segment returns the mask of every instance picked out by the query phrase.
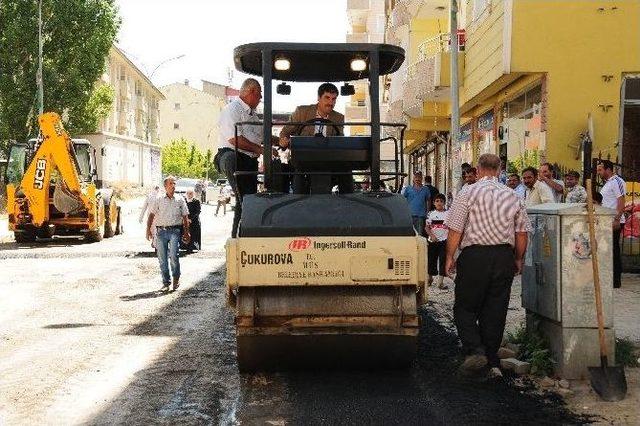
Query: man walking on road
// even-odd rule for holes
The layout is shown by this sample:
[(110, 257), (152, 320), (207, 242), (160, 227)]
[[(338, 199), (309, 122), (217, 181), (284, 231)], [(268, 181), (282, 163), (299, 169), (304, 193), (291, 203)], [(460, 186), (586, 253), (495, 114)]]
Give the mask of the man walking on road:
[[(454, 320), (466, 354), (465, 360), (461, 366), (461, 373), (470, 374), (480, 371), (489, 363), (489, 377), (502, 377), (497, 352), (502, 341), (512, 282), (515, 275), (521, 273), (523, 259), (531, 226), (526, 212), (515, 192), (499, 182), (500, 158), (492, 154), (482, 154), (479, 159), (479, 180), (461, 191), (454, 200), (445, 223), (448, 227), (446, 270), (450, 275), (456, 270), (455, 287)], [(459, 247), (462, 251), (454, 265), (454, 255)]]
[(424, 236), (425, 230), (426, 216), (430, 209), (430, 191), (428, 187), (423, 185), (423, 175), (421, 171), (414, 172), (413, 185), (402, 188), (402, 194), (407, 200), (411, 211), (414, 228), (419, 235)]
[(621, 225), (626, 222), (624, 214), (625, 206), (625, 190), (626, 184), (624, 180), (617, 175), (614, 171), (613, 163), (608, 160), (601, 160), (597, 166), (597, 173), (605, 183), (600, 192), (602, 196), (602, 206), (617, 211), (612, 224), (613, 240), (613, 288), (621, 288), (621, 274), (622, 270), (620, 244)]
[[(164, 179), (164, 186), (166, 193), (157, 197), (150, 211), (147, 221), (147, 239), (151, 240), (153, 238), (151, 226), (155, 218), (156, 231), (157, 255), (160, 265), (162, 277), (162, 286), (161, 291), (168, 291), (171, 281), (171, 274), (173, 278), (173, 290), (178, 289), (180, 276), (179, 249), (181, 237), (188, 242), (190, 237), (188, 217), (189, 213), (185, 199), (180, 195), (174, 193), (176, 180), (173, 176), (169, 176)], [(171, 268), (170, 276), (169, 263)]]

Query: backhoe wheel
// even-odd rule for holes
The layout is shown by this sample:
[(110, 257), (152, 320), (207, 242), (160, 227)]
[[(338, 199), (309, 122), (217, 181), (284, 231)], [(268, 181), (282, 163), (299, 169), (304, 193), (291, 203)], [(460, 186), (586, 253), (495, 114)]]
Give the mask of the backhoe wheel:
[(38, 238), (48, 239), (53, 238), (53, 237), (55, 233), (55, 227), (47, 224), (45, 224), (39, 228), (38, 227), (37, 234), (36, 234)]
[(119, 205), (117, 208), (117, 216), (118, 214), (117, 221), (117, 225), (115, 233), (117, 235), (123, 234), (124, 232), (123, 226), (122, 223), (121, 208)]
[(105, 209), (104, 237), (109, 238), (113, 236), (118, 233), (117, 231), (119, 219), (119, 215), (118, 206), (116, 205), (115, 198), (111, 197), (109, 204)]
[(86, 232), (85, 239), (89, 242), (98, 242), (102, 240), (104, 236), (105, 226), (105, 209), (104, 204), (99, 198), (98, 203), (98, 211), (97, 230)]
[(28, 231), (15, 231), (14, 234), (14, 238), (17, 244), (18, 243), (32, 243), (36, 241), (36, 235), (34, 232)]

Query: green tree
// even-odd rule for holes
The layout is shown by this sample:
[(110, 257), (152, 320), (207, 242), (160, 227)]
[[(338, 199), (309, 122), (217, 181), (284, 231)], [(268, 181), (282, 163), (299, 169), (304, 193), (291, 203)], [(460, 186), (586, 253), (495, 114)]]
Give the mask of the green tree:
[(172, 141), (168, 144), (162, 147), (162, 171), (163, 175), (173, 175), (181, 177), (200, 178), (206, 177), (208, 165), (205, 156), (194, 144), (183, 138)]
[[(71, 133), (89, 133), (95, 131), (108, 94), (108, 89), (96, 88), (96, 82), (105, 69), (106, 57), (116, 37), (120, 24), (114, 0), (43, 0), (43, 53), (44, 107), (45, 111), (65, 112), (69, 119), (65, 126)], [(36, 73), (38, 65), (38, 27), (37, 0), (1, 0), (0, 5), (0, 141), (11, 139), (23, 140), (36, 133)]]

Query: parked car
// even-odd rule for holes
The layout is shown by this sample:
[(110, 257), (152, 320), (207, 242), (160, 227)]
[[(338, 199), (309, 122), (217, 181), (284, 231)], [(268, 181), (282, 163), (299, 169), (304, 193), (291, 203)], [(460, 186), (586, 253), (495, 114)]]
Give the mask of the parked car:
[(176, 180), (176, 184), (175, 193), (179, 194), (186, 198), (186, 193), (189, 189), (194, 190), (198, 179), (186, 178), (181, 178)]

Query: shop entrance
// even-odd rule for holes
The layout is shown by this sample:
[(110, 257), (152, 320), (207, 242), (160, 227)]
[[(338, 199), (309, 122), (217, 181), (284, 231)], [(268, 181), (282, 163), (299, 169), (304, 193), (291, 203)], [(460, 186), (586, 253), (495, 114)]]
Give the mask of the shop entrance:
[(622, 92), (623, 104), (621, 110), (621, 139), (620, 156), (623, 167), (627, 170), (633, 170), (633, 176), (626, 177), (636, 182), (640, 182), (640, 76), (625, 77), (623, 84)]

